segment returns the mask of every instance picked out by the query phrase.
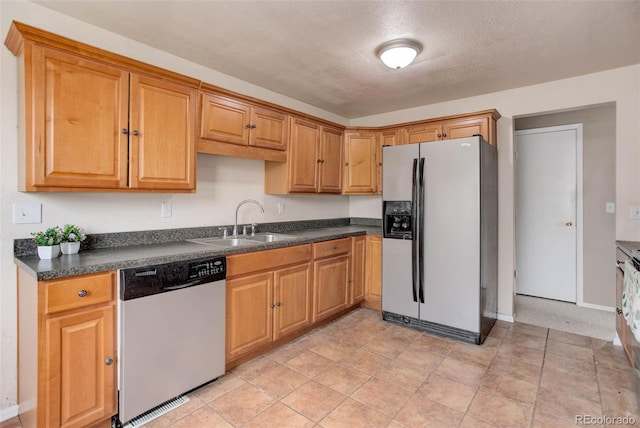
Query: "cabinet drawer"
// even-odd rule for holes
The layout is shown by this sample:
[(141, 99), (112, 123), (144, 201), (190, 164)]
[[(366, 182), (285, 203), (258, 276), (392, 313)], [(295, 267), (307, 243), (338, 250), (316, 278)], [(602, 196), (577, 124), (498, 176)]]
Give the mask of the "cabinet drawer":
[(43, 281), (45, 298), (45, 313), (49, 314), (53, 313), (111, 301), (113, 297), (114, 283), (114, 272), (102, 273), (47, 281)]
[(279, 267), (310, 261), (311, 257), (311, 244), (305, 244), (277, 249), (260, 251), (228, 256), (227, 259), (227, 278), (254, 272), (266, 270), (273, 270)]
[(340, 254), (348, 253), (351, 248), (351, 238), (342, 238), (344, 239), (339, 239), (317, 243), (313, 244), (313, 254), (315, 259), (332, 256)]

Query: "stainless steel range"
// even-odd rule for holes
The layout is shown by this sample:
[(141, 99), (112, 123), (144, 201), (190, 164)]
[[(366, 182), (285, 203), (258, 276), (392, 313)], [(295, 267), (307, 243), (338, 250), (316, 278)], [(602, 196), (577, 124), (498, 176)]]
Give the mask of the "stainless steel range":
[(119, 318), (118, 327), (119, 359), (118, 383), (119, 387), (119, 424), (126, 423), (170, 400), (219, 377), (225, 370), (225, 295), (226, 261), (224, 257), (190, 260), (121, 270), (119, 277)]

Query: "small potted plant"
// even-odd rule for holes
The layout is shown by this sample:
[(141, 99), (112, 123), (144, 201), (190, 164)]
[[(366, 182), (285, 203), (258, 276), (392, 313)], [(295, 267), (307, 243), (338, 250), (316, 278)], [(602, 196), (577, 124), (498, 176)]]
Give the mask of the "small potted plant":
[(38, 255), (42, 259), (51, 259), (57, 257), (60, 253), (60, 244), (62, 236), (62, 231), (58, 226), (49, 228), (44, 231), (31, 233), (37, 246)]
[(72, 224), (65, 224), (61, 232), (62, 233), (61, 242), (61, 249), (63, 254), (74, 254), (78, 253), (80, 247), (80, 243), (86, 239), (86, 236), (80, 227)]

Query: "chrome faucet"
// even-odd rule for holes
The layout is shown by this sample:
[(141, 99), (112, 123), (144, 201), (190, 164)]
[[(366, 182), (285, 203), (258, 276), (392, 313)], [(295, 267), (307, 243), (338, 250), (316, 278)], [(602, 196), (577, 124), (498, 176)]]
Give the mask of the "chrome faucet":
[(247, 203), (253, 203), (257, 205), (260, 209), (261, 213), (264, 213), (264, 209), (262, 204), (259, 202), (255, 200), (251, 199), (248, 199), (241, 201), (237, 206), (235, 214), (235, 220), (232, 237), (238, 237), (238, 230), (237, 223), (238, 211), (241, 206)]

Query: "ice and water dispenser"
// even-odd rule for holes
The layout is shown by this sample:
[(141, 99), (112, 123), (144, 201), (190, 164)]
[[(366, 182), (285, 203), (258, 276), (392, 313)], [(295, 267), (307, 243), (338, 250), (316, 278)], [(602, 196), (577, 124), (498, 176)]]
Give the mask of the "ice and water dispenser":
[(384, 201), (383, 206), (384, 213), (383, 222), (383, 234), (384, 238), (405, 239), (412, 239), (412, 226), (411, 205), (411, 201)]

